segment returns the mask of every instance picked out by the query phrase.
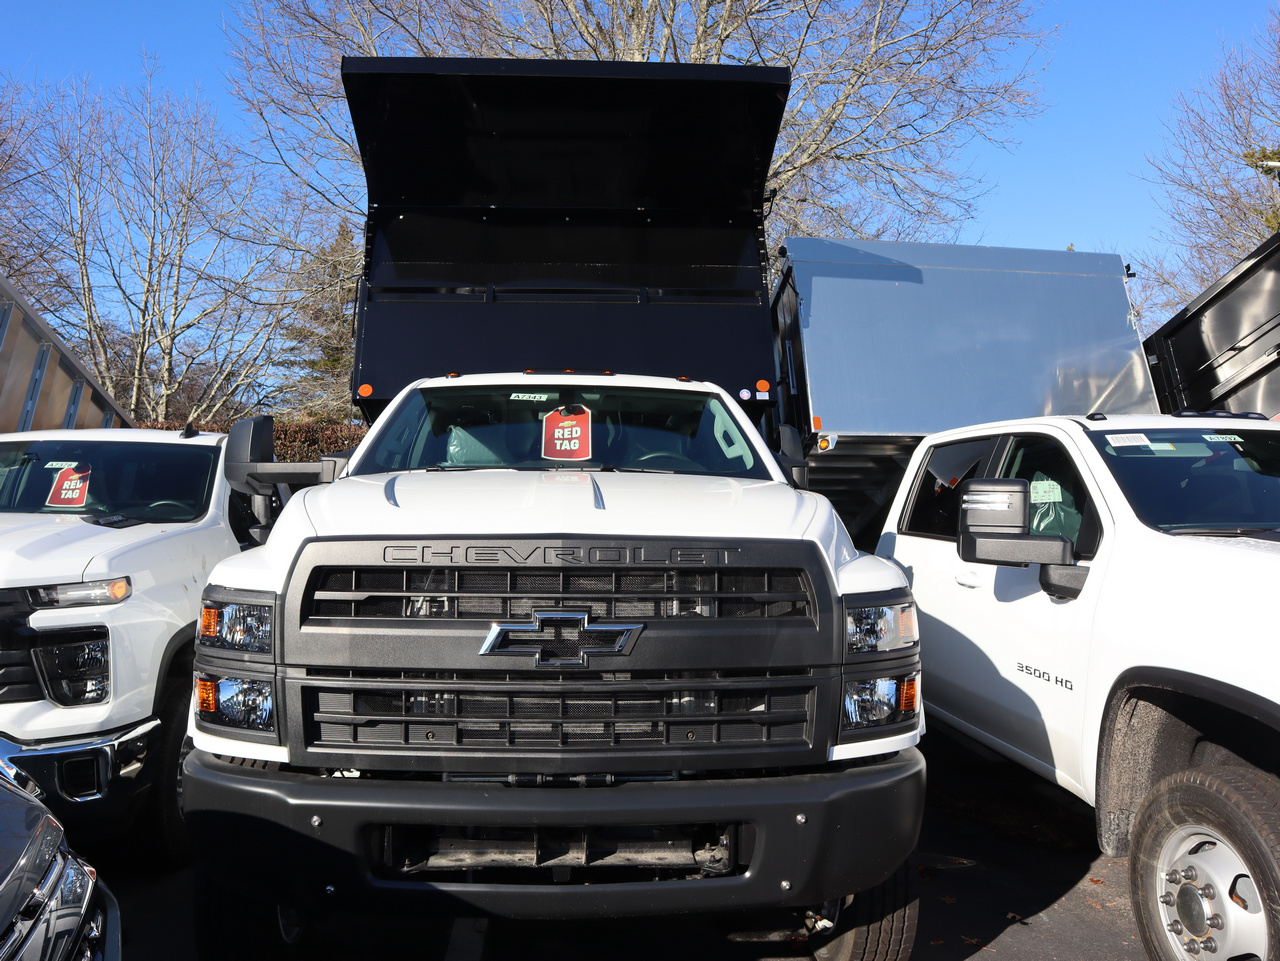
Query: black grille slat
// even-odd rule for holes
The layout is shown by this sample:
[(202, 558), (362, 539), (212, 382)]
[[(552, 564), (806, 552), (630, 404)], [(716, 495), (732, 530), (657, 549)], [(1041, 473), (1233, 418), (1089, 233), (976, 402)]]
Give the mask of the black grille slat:
[(644, 690), (620, 683), (586, 685), (587, 691), (553, 692), (550, 685), (531, 685), (516, 691), (469, 689), (338, 690), (309, 687), (304, 689), (309, 744), (320, 746), (358, 744), (435, 751), (478, 745), (495, 748), (641, 748), (658, 744), (684, 745), (700, 749), (756, 743), (783, 746), (804, 745), (815, 694), (810, 686), (755, 685), (750, 689), (728, 688)]
[(618, 570), (544, 571), (462, 568), (419, 569), (409, 568), (318, 568), (311, 579), (304, 610), (309, 617), (332, 619), (363, 618), (404, 620), (531, 618), (534, 612), (562, 610), (587, 611), (596, 619), (660, 619), (697, 616), (712, 618), (810, 618), (814, 598), (800, 569), (727, 569), (717, 572), (623, 568)]
[(27, 628), (27, 617), (33, 612), (24, 590), (0, 591), (0, 704), (39, 701), (45, 697), (34, 662), (33, 647), (37, 637), (64, 638), (71, 641), (108, 636), (105, 629), (74, 629), (70, 631), (50, 631), (41, 636)]

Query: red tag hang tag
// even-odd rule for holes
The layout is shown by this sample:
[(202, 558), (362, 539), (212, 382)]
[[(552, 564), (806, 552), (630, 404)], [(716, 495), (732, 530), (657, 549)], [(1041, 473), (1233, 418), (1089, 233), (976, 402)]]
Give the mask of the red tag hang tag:
[(81, 508), (86, 506), (91, 467), (87, 464), (80, 464), (73, 467), (62, 468), (55, 476), (50, 493), (46, 501), (46, 506)]
[(568, 461), (587, 460), (591, 459), (591, 415), (588, 409), (580, 405), (570, 405), (549, 412), (543, 419), (542, 457), (546, 459)]

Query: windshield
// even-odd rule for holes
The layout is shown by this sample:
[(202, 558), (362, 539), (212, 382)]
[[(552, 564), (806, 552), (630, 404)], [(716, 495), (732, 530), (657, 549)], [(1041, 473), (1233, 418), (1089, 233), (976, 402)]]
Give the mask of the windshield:
[(407, 396), (399, 406), (383, 416), (389, 419), (353, 472), (359, 474), (415, 469), (503, 468), (533, 470), (566, 468), (679, 472), (768, 479), (769, 471), (719, 398), (704, 393), (628, 388), (535, 385), (424, 389)]
[(219, 448), (208, 446), (68, 439), (0, 443), (0, 512), (115, 516), (148, 522), (181, 522), (195, 520), (206, 513), (214, 483)]
[(1139, 432), (1093, 432), (1089, 434), (1140, 519), (1150, 527), (1174, 533), (1248, 532), (1280, 529), (1280, 431), (1240, 429), (1234, 426), (1217, 431), (1198, 429), (1164, 429)]

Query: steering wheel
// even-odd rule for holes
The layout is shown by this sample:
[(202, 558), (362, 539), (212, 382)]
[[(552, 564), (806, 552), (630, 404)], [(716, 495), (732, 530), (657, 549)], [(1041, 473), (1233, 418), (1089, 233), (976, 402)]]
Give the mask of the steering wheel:
[[(655, 451), (643, 455), (635, 459), (632, 463), (637, 466), (647, 464), (657, 469), (669, 469), (673, 470), (688, 469), (701, 470), (701, 465), (697, 462), (678, 453), (664, 451)], [(660, 468), (659, 463), (667, 465)]]

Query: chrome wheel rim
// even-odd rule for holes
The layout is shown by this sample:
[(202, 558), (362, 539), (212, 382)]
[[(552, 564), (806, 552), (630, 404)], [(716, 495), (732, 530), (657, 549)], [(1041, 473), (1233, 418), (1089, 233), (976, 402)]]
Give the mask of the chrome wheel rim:
[(1201, 825), (1186, 825), (1171, 833), (1162, 844), (1157, 862), (1154, 892), (1156, 915), (1170, 946), (1180, 955), (1212, 955), (1225, 958), (1254, 955), (1262, 961), (1268, 961), (1268, 935), (1265, 914), (1252, 871), (1238, 851), (1217, 832)]

